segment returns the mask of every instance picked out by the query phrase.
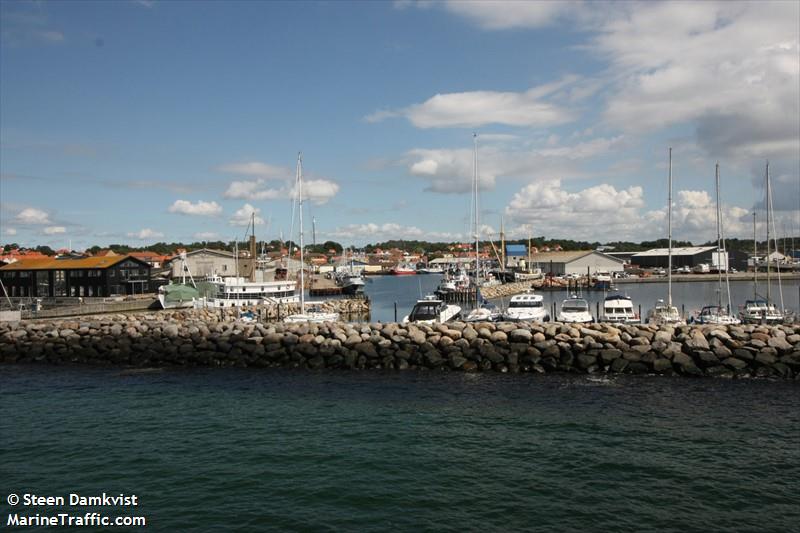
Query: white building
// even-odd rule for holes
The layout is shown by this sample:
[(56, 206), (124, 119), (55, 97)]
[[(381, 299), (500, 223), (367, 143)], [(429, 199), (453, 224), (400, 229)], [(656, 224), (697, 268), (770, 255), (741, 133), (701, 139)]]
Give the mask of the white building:
[(531, 255), (531, 264), (545, 273), (551, 272), (555, 275), (565, 275), (569, 274), (584, 275), (588, 272), (592, 274), (599, 272), (611, 273), (624, 271), (624, 261), (592, 249), (591, 251), (567, 251), (535, 253)]

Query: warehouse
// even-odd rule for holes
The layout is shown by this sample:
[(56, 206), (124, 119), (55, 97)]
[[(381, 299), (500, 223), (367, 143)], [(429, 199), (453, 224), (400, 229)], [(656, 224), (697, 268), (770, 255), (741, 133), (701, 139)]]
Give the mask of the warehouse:
[(551, 273), (556, 276), (573, 274), (578, 275), (583, 275), (587, 273), (587, 269), (591, 274), (620, 272), (624, 271), (624, 261), (595, 250), (588, 251), (564, 251), (536, 253), (531, 256), (532, 265), (545, 273)]

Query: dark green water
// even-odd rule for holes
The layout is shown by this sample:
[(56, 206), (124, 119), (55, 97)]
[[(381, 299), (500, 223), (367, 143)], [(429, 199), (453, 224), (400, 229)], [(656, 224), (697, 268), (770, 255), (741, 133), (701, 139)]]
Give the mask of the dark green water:
[(4, 527), (8, 511), (6, 494), (133, 493), (141, 499), (135, 514), (146, 516), (150, 531), (301, 530), (305, 531), (462, 530), (499, 531), (796, 531), (800, 520), (800, 387), (795, 383), (622, 376), (610, 380), (584, 377), (414, 372), (307, 372), (220, 369), (178, 370), (127, 375), (117, 368), (0, 366), (0, 484)]

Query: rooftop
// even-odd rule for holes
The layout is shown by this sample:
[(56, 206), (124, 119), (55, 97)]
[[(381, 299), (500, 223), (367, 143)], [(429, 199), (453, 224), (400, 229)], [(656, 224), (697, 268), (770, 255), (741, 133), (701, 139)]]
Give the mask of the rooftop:
[[(89, 269), (108, 268), (124, 260), (129, 258), (129, 256), (118, 255), (114, 256), (93, 257), (77, 258), (47, 258), (21, 259), (13, 263), (0, 268), (0, 270), (7, 271), (34, 270), (66, 270)], [(140, 262), (137, 258), (131, 258)]]
[[(708, 246), (704, 247), (676, 247), (672, 248), (672, 256), (688, 256), (695, 255), (709, 251), (716, 250), (716, 247), (712, 246)], [(669, 248), (659, 248), (657, 249), (653, 249), (637, 253), (633, 255), (634, 258), (639, 257), (669, 256)]]

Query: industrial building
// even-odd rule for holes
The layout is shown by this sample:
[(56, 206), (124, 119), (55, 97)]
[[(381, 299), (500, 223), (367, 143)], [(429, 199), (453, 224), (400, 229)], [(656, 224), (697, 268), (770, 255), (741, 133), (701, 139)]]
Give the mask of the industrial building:
[(536, 253), (531, 255), (531, 262), (534, 267), (539, 269), (544, 273), (551, 273), (556, 276), (573, 274), (578, 275), (584, 275), (588, 272), (594, 274), (599, 272), (606, 273), (620, 272), (624, 271), (624, 261), (595, 250), (588, 251), (564, 251)]
[(131, 256), (118, 255), (114, 256), (76, 258), (67, 256), (56, 258), (22, 259), (0, 268), (0, 279), (8, 297), (34, 297), (38, 298), (59, 297), (107, 297), (117, 295), (130, 295), (151, 292), (150, 282), (151, 266), (147, 263)]
[[(728, 251), (727, 256), (723, 253), (717, 253), (717, 246), (705, 246), (703, 247), (677, 247), (672, 249), (672, 264), (673, 268), (687, 267), (691, 268), (701, 264), (708, 264), (714, 270), (721, 266), (723, 270), (729, 267), (742, 271), (747, 270), (747, 253), (735, 251)], [(659, 248), (637, 253), (631, 257), (631, 264), (643, 268), (667, 268), (669, 263), (669, 248)]]

